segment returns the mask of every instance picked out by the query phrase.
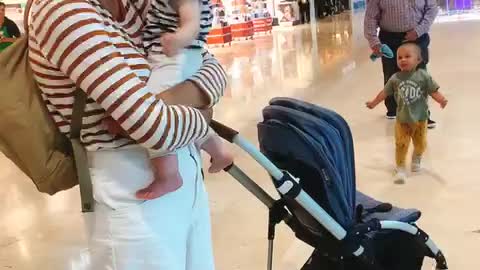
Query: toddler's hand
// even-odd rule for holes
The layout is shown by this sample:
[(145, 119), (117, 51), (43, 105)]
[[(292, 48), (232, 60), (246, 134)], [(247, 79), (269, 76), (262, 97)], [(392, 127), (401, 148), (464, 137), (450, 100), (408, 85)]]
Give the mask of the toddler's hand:
[(176, 34), (172, 33), (166, 33), (161, 37), (160, 41), (162, 45), (163, 49), (163, 53), (169, 57), (170, 57), (174, 56), (178, 54), (179, 46), (179, 41), (177, 38)]
[(446, 100), (445, 98), (440, 104), (441, 108), (443, 109), (447, 106), (448, 102), (447, 98)]
[(370, 101), (366, 102), (366, 104), (367, 108), (371, 109), (375, 108), (375, 104), (371, 101)]

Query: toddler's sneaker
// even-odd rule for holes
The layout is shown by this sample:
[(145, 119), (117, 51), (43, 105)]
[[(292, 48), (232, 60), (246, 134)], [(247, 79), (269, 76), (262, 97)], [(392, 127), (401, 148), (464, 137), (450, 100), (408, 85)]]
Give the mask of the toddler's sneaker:
[(412, 162), (411, 169), (412, 172), (417, 172), (421, 171), (422, 167), (421, 166), (421, 160), (422, 158), (423, 157), (414, 155), (412, 158)]
[(396, 171), (394, 183), (397, 184), (405, 184), (406, 180), (407, 177), (406, 172), (404, 168), (397, 168)]
[(392, 120), (396, 119), (396, 112), (387, 112), (386, 115), (386, 119)]

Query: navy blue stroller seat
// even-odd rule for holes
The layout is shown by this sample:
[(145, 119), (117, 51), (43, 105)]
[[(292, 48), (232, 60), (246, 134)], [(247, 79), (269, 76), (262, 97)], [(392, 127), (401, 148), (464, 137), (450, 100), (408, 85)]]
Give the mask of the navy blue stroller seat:
[(415, 223), (420, 217), (420, 211), (413, 209), (403, 209), (376, 200), (356, 190), (354, 148), (351, 131), (345, 120), (333, 111), (301, 101), (288, 98), (275, 98), (263, 111), (263, 121), (258, 124), (258, 135), (260, 151), (233, 129), (215, 121), (211, 123), (212, 128), (226, 140), (239, 146), (261, 165), (270, 175), (280, 196), (278, 200), (274, 199), (234, 163), (225, 170), (269, 208), (268, 234), (269, 246), (267, 270), (272, 270), (273, 254), (273, 243), (276, 225), (283, 221), (293, 230), (297, 238), (314, 247), (314, 252), (301, 270), (420, 270), (426, 255), (436, 259), (438, 269), (447, 270), (447, 264), (442, 252), (423, 230), (417, 227)]
[[(284, 162), (288, 163), (290, 159), (299, 160), (315, 169), (319, 174), (310, 175), (304, 180), (308, 181), (313, 178), (314, 185), (320, 185), (325, 192), (322, 196), (326, 196), (328, 203), (323, 205), (331, 207), (330, 214), (334, 215), (339, 223), (346, 227), (350, 227), (355, 221), (357, 206), (362, 205), (366, 209), (372, 209), (382, 204), (382, 203), (356, 190), (354, 150), (352, 136), (349, 126), (343, 118), (333, 111), (298, 100), (287, 98), (274, 98), (263, 111), (264, 121), (258, 124), (260, 148), (270, 159), (277, 160), (281, 157), (287, 157)], [(404, 209), (393, 207), (390, 211), (367, 213), (366, 219), (376, 218), (409, 222), (416, 222), (420, 217), (420, 211), (413, 209)], [(289, 170), (293, 175), (298, 176), (297, 172)]]
[[(413, 223), (420, 218), (420, 211), (413, 209), (403, 209), (380, 202), (356, 190), (354, 150), (351, 131), (346, 122), (341, 116), (330, 110), (300, 101), (288, 98), (275, 98), (263, 111), (264, 121), (258, 124), (258, 134), (261, 151), (279, 168), (286, 171), (299, 178), (300, 186), (340, 224), (347, 230), (359, 222), (368, 221), (373, 219), (386, 220), (392, 220)], [(312, 242), (320, 243), (323, 239), (328, 244), (323, 227), (314, 220), (300, 207), (287, 199), (286, 204), (298, 221), (311, 231), (316, 236), (306, 236), (303, 232), (303, 238), (318, 238)], [(365, 235), (371, 239), (381, 239), (385, 242), (400, 237), (408, 238), (408, 235), (389, 232)], [(411, 270), (420, 269), (424, 256), (423, 252), (419, 254), (413, 254), (410, 264), (415, 266), (406, 269)], [(410, 239), (406, 239), (406, 246), (415, 245)], [(313, 239), (301, 239), (307, 242)], [(353, 268), (360, 269), (357, 264)], [(382, 250), (387, 247), (382, 244)]]

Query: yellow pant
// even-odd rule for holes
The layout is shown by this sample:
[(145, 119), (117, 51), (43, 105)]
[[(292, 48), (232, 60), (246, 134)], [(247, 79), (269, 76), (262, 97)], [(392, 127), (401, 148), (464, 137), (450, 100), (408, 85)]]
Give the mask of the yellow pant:
[(405, 168), (406, 157), (411, 139), (413, 141), (414, 149), (414, 156), (422, 156), (426, 149), (427, 145), (427, 141), (426, 137), (427, 131), (427, 121), (418, 122), (414, 123), (401, 123), (397, 121), (395, 127), (395, 133), (396, 155), (396, 164), (398, 168)]

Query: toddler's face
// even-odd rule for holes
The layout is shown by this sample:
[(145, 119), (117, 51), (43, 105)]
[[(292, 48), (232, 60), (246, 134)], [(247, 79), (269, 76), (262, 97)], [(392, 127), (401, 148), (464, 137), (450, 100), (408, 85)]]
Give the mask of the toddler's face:
[(418, 49), (413, 45), (408, 45), (410, 46), (403, 46), (398, 49), (397, 54), (397, 64), (401, 71), (412, 71), (416, 69), (421, 60)]

